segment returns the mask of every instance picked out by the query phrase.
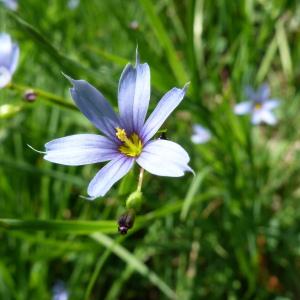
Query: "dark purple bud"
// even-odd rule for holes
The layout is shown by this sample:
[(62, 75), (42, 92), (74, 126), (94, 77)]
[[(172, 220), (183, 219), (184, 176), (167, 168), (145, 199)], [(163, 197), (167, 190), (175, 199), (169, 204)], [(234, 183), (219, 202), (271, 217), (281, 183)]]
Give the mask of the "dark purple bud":
[(33, 102), (35, 101), (37, 97), (37, 93), (34, 90), (30, 89), (28, 90), (26, 90), (23, 97), (25, 98), (23, 99), (29, 102)]
[(127, 231), (133, 226), (135, 218), (135, 214), (134, 210), (130, 209), (119, 217), (118, 222), (118, 231), (122, 234), (127, 234)]

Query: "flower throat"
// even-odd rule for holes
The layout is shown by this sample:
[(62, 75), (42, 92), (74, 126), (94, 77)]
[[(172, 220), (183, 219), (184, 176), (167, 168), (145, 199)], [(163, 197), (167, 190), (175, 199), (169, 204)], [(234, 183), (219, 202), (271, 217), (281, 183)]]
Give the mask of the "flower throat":
[(142, 149), (142, 143), (138, 135), (135, 133), (131, 134), (128, 138), (125, 129), (122, 129), (118, 127), (116, 129), (116, 135), (119, 140), (123, 143), (119, 148), (119, 151), (124, 154), (131, 157), (135, 157), (139, 155), (141, 153)]

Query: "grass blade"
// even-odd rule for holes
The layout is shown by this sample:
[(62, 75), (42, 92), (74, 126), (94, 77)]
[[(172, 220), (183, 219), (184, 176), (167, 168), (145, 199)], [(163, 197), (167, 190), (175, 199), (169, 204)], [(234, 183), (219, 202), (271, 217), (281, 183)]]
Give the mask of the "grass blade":
[(276, 34), (279, 52), (284, 73), (289, 78), (291, 78), (293, 74), (292, 62), (291, 57), (290, 50), (287, 37), (286, 32), (284, 28), (283, 23), (282, 21), (279, 21), (276, 28)]
[(182, 206), (180, 217), (183, 222), (186, 218), (195, 198), (196, 194), (199, 190), (205, 176), (209, 173), (209, 169), (207, 168), (200, 172), (194, 177), (192, 182), (188, 190)]
[(105, 235), (100, 233), (96, 233), (91, 235), (91, 237), (102, 245), (112, 250), (112, 252), (129, 265), (137, 272), (148, 279), (148, 280), (158, 288), (170, 299), (178, 299), (175, 293), (157, 274), (152, 271), (143, 263), (132, 254), (126, 249), (122, 246), (118, 244), (112, 239)]
[(69, 233), (84, 234), (94, 232), (117, 233), (116, 221), (76, 221), (46, 220), (30, 220), (8, 219), (0, 219), (0, 229), (9, 230), (24, 230), (47, 231), (56, 232)]
[(165, 51), (167, 55), (168, 62), (173, 72), (175, 77), (180, 85), (184, 85), (188, 81), (188, 77), (184, 67), (182, 63), (177, 56), (176, 51), (163, 24), (157, 14), (154, 6), (151, 0), (140, 0), (140, 3), (144, 9), (146, 13), (149, 20), (151, 26), (158, 40)]

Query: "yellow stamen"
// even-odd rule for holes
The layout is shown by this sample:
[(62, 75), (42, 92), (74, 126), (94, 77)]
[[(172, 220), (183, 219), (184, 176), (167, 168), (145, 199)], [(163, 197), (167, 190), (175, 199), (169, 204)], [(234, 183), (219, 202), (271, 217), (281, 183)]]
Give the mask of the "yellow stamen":
[(119, 147), (119, 151), (124, 154), (131, 157), (135, 157), (139, 155), (141, 153), (142, 149), (142, 143), (139, 137), (136, 133), (130, 134), (132, 135), (128, 138), (125, 130), (118, 127), (116, 129), (116, 135), (119, 140), (124, 143)]
[(260, 103), (255, 103), (254, 108), (256, 110), (258, 110), (262, 108), (262, 104)]

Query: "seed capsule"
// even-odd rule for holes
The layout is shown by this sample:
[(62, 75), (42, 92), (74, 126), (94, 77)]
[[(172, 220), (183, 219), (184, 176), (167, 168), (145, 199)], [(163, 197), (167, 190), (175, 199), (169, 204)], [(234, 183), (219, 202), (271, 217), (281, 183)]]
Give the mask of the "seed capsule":
[(134, 191), (136, 192), (131, 193), (127, 199), (126, 202), (126, 207), (129, 211), (131, 209), (137, 212), (140, 210), (143, 200), (143, 196), (142, 192), (138, 191)]

